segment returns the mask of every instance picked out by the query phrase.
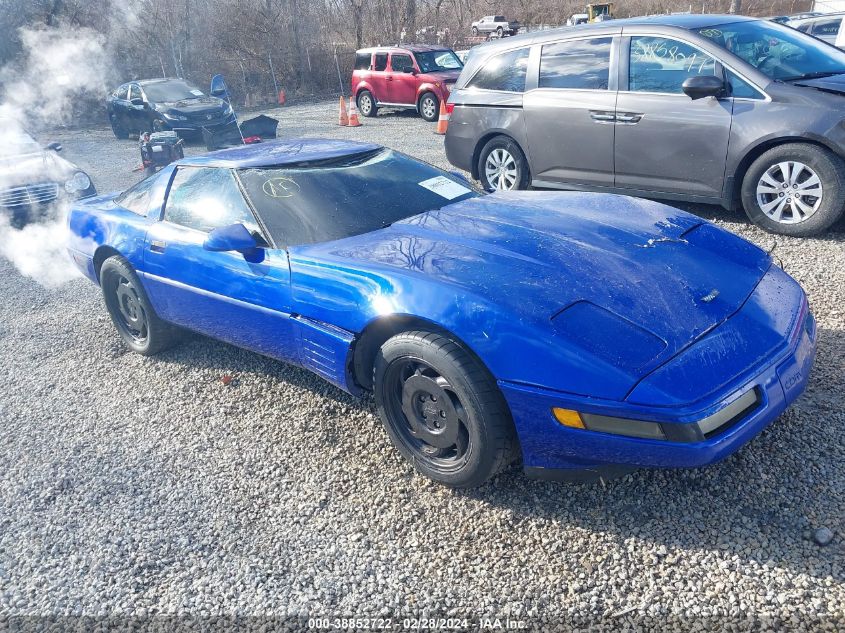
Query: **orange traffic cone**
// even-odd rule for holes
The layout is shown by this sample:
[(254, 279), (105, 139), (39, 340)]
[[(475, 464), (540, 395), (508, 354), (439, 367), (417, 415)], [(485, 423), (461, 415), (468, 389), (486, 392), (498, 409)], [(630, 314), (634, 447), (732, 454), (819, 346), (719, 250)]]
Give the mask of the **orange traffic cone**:
[(339, 105), (339, 126), (348, 126), (349, 122), (348, 120), (345, 102), (344, 98), (341, 94)]
[(353, 127), (357, 127), (362, 125), (359, 120), (355, 100), (355, 99), (352, 95), (349, 100), (349, 109), (348, 126)]
[(440, 104), (440, 108), (439, 117), (436, 130), (436, 134), (442, 135), (446, 134), (448, 128), (449, 116), (446, 110), (445, 101), (441, 100)]

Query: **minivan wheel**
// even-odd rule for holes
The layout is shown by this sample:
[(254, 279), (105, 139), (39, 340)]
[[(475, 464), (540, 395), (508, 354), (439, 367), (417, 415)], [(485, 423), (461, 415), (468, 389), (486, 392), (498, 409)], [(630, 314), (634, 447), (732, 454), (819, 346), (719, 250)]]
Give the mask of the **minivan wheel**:
[(836, 222), (845, 210), (845, 162), (827, 149), (809, 144), (794, 143), (778, 146), (767, 151), (755, 160), (746, 172), (742, 185), (742, 201), (748, 217), (756, 224), (773, 233), (795, 236), (810, 236), (825, 230)]
[(357, 97), (357, 107), (363, 116), (369, 117), (373, 117), (377, 115), (377, 107), (375, 103), (375, 100), (371, 92), (367, 90), (362, 90)]
[(507, 137), (499, 136), (490, 140), (482, 149), (479, 156), (478, 170), (479, 178), (484, 189), (488, 191), (501, 190), (519, 190), (526, 189), (531, 181), (527, 162), (523, 152), (516, 142)]
[(423, 119), (429, 122), (433, 122), (437, 120), (439, 115), (439, 102), (436, 96), (432, 93), (428, 92), (422, 96), (419, 102), (419, 113)]

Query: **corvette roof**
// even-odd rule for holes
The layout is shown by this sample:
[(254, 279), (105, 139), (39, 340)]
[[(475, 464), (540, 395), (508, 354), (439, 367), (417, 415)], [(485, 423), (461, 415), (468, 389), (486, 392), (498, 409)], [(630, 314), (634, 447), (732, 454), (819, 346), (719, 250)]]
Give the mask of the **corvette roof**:
[(375, 144), (352, 141), (325, 139), (286, 139), (230, 148), (195, 157), (178, 160), (177, 165), (235, 168), (254, 168), (290, 165), (341, 157), (379, 149), (381, 146)]

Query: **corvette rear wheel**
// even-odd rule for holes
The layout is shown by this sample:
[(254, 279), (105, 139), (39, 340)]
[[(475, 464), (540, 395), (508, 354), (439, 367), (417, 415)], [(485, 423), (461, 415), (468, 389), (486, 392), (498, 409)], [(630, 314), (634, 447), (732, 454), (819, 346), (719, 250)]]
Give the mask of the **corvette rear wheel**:
[(173, 345), (178, 340), (178, 329), (160, 319), (155, 313), (137, 275), (127, 260), (118, 255), (107, 258), (100, 269), (100, 283), (107, 309), (120, 336), (131, 350), (143, 355), (153, 355)]
[(481, 485), (502, 470), (513, 458), (516, 448), (516, 439), (510, 412), (492, 376), (482, 364), (443, 332), (412, 331), (396, 335), (384, 344), (377, 355), (374, 371), (375, 398), (382, 421), (393, 443), (404, 457), (422, 474), (448, 487), (467, 488)]

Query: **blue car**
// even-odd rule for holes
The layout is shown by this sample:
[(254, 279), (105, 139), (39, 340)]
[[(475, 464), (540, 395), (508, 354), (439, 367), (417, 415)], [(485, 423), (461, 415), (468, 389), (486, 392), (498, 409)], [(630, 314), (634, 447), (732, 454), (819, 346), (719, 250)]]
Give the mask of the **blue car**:
[(583, 193), (502, 192), (485, 196), (461, 178), (379, 145), (311, 139), (235, 148), (177, 162), (122, 193), (78, 202), (69, 214), (70, 254), (82, 271), (102, 288), (105, 304), (122, 339), (136, 352), (151, 355), (175, 343), (184, 328), (304, 367), (354, 395), (373, 392), (383, 424), (396, 447), (422, 474), (451, 487), (479, 486), (518, 457), (530, 475), (567, 479), (615, 475), (640, 467), (697, 467), (723, 459), (752, 439), (804, 391), (815, 354), (816, 330), (803, 289), (758, 247), (695, 216), (661, 204), (614, 195)]

